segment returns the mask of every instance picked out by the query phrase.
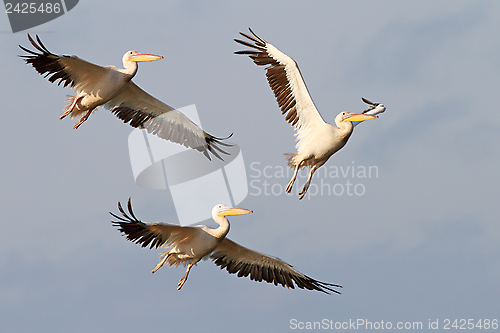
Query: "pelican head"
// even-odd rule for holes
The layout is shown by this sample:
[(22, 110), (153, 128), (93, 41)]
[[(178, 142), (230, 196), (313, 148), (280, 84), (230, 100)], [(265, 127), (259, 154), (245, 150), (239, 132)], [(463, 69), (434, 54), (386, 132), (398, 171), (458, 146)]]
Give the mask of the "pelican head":
[(336, 117), (340, 117), (339, 122), (360, 122), (372, 119), (378, 118), (379, 117), (375, 115), (363, 114), (346, 112), (342, 112)]
[(141, 53), (134, 51), (128, 51), (123, 57), (124, 62), (128, 61), (133, 62), (140, 62), (153, 61), (158, 60), (164, 58), (163, 56), (151, 54)]
[(226, 206), (222, 204), (217, 204), (213, 209), (213, 215), (216, 216), (223, 217), (233, 215), (242, 215), (252, 213), (254, 211), (241, 208), (231, 207)]

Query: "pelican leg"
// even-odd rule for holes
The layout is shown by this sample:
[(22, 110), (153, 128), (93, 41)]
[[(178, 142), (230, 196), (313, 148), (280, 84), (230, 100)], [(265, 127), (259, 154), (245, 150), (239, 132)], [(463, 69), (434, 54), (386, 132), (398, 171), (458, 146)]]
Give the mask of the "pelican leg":
[(61, 120), (71, 113), (75, 107), (79, 100), (80, 100), (84, 97), (83, 96), (77, 97), (75, 96), (73, 99), (72, 103), (60, 117), (60, 121)]
[(299, 169), (302, 163), (303, 162), (298, 162), (294, 171), (294, 173), (286, 189), (286, 192), (289, 193), (291, 192), (292, 188), (297, 176), (298, 172)]
[(93, 109), (89, 110), (88, 110), (80, 119), (74, 126), (73, 128), (76, 129), (84, 122), (87, 120), (91, 113), (92, 113)]
[(171, 255), (171, 253), (167, 253), (163, 258), (155, 267), (151, 272), (153, 274), (160, 268), (162, 267), (167, 260), (170, 255)]
[(310, 185), (310, 183), (312, 179), (313, 174), (316, 170), (319, 167), (316, 165), (314, 165), (311, 169), (309, 173), (307, 181), (304, 186), (302, 190), (299, 194), (299, 200), (301, 200), (303, 198), (307, 191)]
[(187, 267), (187, 269), (185, 275), (180, 280), (178, 284), (177, 290), (180, 290), (186, 281), (188, 277), (189, 273), (191, 269), (194, 264), (193, 263), (189, 263)]

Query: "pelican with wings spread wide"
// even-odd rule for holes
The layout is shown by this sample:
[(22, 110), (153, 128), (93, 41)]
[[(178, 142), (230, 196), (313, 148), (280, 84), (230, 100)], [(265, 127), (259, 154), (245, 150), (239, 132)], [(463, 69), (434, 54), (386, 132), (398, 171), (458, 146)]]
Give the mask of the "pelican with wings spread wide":
[(216, 265), (226, 269), (230, 274), (237, 273), (237, 277), (245, 277), (249, 276), (251, 280), (268, 282), (294, 289), (295, 286), (302, 289), (314, 290), (326, 293), (334, 292), (339, 293), (334, 287), (341, 288), (341, 286), (315, 280), (299, 272), (283, 260), (248, 249), (226, 238), (230, 226), (226, 216), (247, 214), (253, 212), (246, 209), (225, 206), (220, 204), (215, 206), (212, 211), (212, 216), (215, 222), (219, 224), (219, 228), (211, 228), (203, 225), (195, 226), (182, 226), (158, 223), (152, 224), (145, 224), (136, 218), (131, 208), (131, 198), (128, 202), (128, 215), (118, 202), (118, 206), (121, 216), (109, 213), (120, 221), (111, 222), (130, 240), (144, 247), (157, 248), (163, 246), (171, 248), (167, 251), (162, 253), (160, 263), (152, 270), (152, 274), (166, 263), (171, 266), (187, 265), (186, 273), (179, 282), (177, 289), (181, 289), (188, 277), (191, 268), (202, 259), (212, 259)]
[(205, 132), (183, 114), (150, 95), (133, 83), (132, 78), (137, 74), (138, 62), (160, 60), (164, 56), (129, 51), (123, 55), (123, 70), (112, 66), (102, 67), (91, 63), (77, 57), (64, 55), (60, 56), (52, 53), (45, 47), (37, 35), (35, 41), (28, 33), (28, 38), (32, 45), (39, 53), (20, 46), (20, 48), (30, 54), (21, 56), (41, 74), (47, 77), (49, 81), (65, 87), (69, 85), (75, 90), (77, 96), (71, 96), (63, 114), (60, 119), (67, 116), (80, 118), (74, 126), (75, 129), (85, 122), (95, 109), (100, 106), (107, 108), (120, 119), (136, 128), (145, 129), (150, 133), (167, 140), (198, 150), (210, 159), (209, 152), (222, 160), (218, 152), (228, 154), (217, 145), (228, 146), (220, 141), (228, 138), (217, 138)]
[(307, 181), (299, 195), (299, 201), (305, 195), (310, 185), (313, 174), (320, 167), (335, 153), (346, 144), (353, 130), (354, 126), (363, 121), (378, 118), (377, 114), (384, 112), (386, 108), (381, 104), (371, 102), (363, 98), (363, 101), (370, 105), (362, 114), (346, 112), (342, 112), (335, 117), (335, 126), (325, 122), (316, 108), (308, 91), (298, 67), (294, 60), (260, 37), (250, 29), (251, 35), (239, 33), (249, 41), (234, 39), (239, 43), (252, 49), (249, 50), (236, 51), (235, 54), (248, 55), (258, 66), (266, 66), (266, 75), (270, 86), (274, 93), (281, 111), (285, 118), (296, 130), (297, 143), (296, 145), (297, 153), (286, 154), (289, 166), (295, 170), (286, 190), (290, 194), (299, 169), (307, 166), (311, 168), (309, 172)]

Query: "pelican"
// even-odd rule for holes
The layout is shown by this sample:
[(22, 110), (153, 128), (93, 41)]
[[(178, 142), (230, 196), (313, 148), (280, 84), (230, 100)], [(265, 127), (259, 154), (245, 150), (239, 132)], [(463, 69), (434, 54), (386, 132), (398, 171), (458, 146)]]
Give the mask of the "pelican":
[(290, 153), (286, 154), (289, 168), (294, 169), (294, 173), (286, 189), (287, 193), (291, 192), (294, 183), (299, 169), (307, 166), (310, 167), (308, 178), (302, 190), (299, 194), (299, 200), (303, 198), (309, 187), (314, 172), (325, 163), (329, 158), (346, 144), (353, 130), (353, 124), (372, 119), (378, 118), (377, 114), (385, 111), (385, 107), (381, 104), (371, 102), (363, 98), (369, 106), (364, 113), (358, 113), (342, 112), (335, 117), (335, 126), (325, 122), (314, 105), (298, 67), (294, 60), (283, 53), (249, 29), (253, 36), (240, 32), (242, 36), (246, 37), (249, 41), (235, 39), (236, 42), (253, 49), (250, 50), (238, 51), (234, 54), (247, 55), (259, 66), (270, 65), (265, 68), (268, 82), (275, 95), (279, 106), (286, 120), (293, 126), (296, 131), (297, 144), (296, 145), (297, 153)]
[(219, 224), (219, 228), (211, 228), (203, 225), (191, 226), (182, 226), (158, 223), (152, 224), (146, 224), (137, 219), (132, 211), (131, 201), (129, 197), (128, 206), (128, 215), (118, 201), (118, 208), (123, 217), (118, 216), (110, 212), (113, 217), (120, 221), (111, 221), (129, 240), (144, 247), (157, 248), (163, 246), (171, 249), (161, 253), (160, 262), (152, 271), (153, 274), (166, 263), (170, 266), (188, 265), (186, 272), (177, 285), (177, 290), (181, 289), (188, 277), (191, 268), (202, 259), (211, 259), (222, 269), (226, 269), (230, 274), (237, 273), (238, 278), (250, 276), (251, 280), (268, 282), (294, 289), (295, 285), (299, 288), (319, 291), (329, 294), (330, 292), (341, 293), (331, 287), (343, 288), (338, 285), (317, 281), (295, 270), (292, 266), (280, 259), (250, 250), (226, 238), (229, 231), (230, 226), (226, 216), (252, 214), (251, 210), (240, 208), (230, 207), (220, 204), (213, 207), (212, 216), (215, 222)]
[(108, 109), (124, 122), (136, 128), (145, 128), (149, 133), (154, 134), (164, 139), (198, 150), (211, 160), (209, 152), (222, 160), (217, 151), (228, 154), (216, 145), (230, 146), (219, 141), (229, 138), (217, 138), (203, 131), (185, 115), (148, 94), (136, 85), (132, 80), (138, 69), (138, 62), (156, 61), (164, 56), (129, 51), (123, 55), (123, 70), (112, 66), (103, 67), (96, 65), (74, 56), (59, 56), (52, 53), (45, 47), (37, 34), (36, 41), (28, 34), (28, 38), (33, 47), (40, 52), (32, 51), (20, 45), (18, 46), (30, 55), (20, 56), (37, 71), (52, 83), (56, 82), (64, 87), (69, 85), (75, 90), (76, 96), (71, 96), (60, 119), (64, 118), (68, 115), (72, 118), (81, 116), (74, 126), (75, 130), (85, 122), (97, 107), (102, 106)]

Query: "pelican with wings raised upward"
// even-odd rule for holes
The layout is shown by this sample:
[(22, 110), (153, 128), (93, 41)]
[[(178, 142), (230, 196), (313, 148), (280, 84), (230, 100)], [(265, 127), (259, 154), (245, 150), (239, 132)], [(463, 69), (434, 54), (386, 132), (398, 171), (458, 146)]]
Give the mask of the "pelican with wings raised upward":
[(245, 277), (249, 276), (251, 280), (268, 282), (294, 289), (295, 286), (302, 289), (314, 290), (326, 293), (334, 292), (340, 293), (332, 287), (342, 288), (341, 286), (315, 280), (299, 272), (283, 260), (248, 249), (226, 238), (230, 226), (226, 216), (247, 214), (253, 212), (250, 210), (226, 206), (221, 204), (214, 206), (212, 216), (215, 222), (219, 224), (219, 228), (211, 228), (203, 225), (195, 226), (182, 226), (158, 223), (152, 224), (145, 224), (136, 218), (131, 208), (131, 198), (128, 202), (128, 215), (119, 203), (117, 204), (122, 217), (109, 213), (120, 221), (111, 222), (130, 240), (144, 247), (157, 248), (163, 246), (171, 248), (167, 251), (162, 253), (160, 263), (152, 270), (152, 274), (166, 263), (170, 266), (188, 265), (186, 272), (179, 282), (177, 289), (181, 289), (188, 277), (191, 268), (202, 259), (212, 259), (216, 265), (226, 269), (230, 274), (237, 273), (237, 277)]
[(290, 193), (297, 176), (299, 169), (307, 166), (311, 168), (309, 172), (307, 181), (299, 195), (299, 200), (303, 198), (309, 188), (313, 174), (320, 167), (335, 153), (346, 144), (356, 123), (377, 118), (376, 114), (386, 111), (382, 104), (371, 102), (363, 98), (363, 101), (370, 106), (362, 113), (342, 112), (335, 117), (335, 126), (324, 121), (314, 104), (297, 65), (294, 60), (260, 37), (250, 29), (252, 36), (239, 32), (242, 36), (246, 37), (249, 41), (235, 39), (236, 42), (251, 48), (251, 50), (236, 51), (235, 54), (247, 55), (259, 66), (266, 66), (266, 74), (268, 82), (287, 121), (295, 128), (297, 141), (296, 147), (297, 153), (286, 153), (289, 167), (294, 169), (294, 173), (286, 189)]
[(123, 69), (110, 66), (104, 67), (96, 65), (74, 56), (64, 55), (60, 56), (52, 53), (45, 47), (37, 35), (35, 41), (28, 33), (28, 38), (32, 45), (39, 53), (30, 50), (22, 46), (19, 47), (30, 54), (21, 56), (41, 74), (47, 77), (49, 81), (65, 87), (69, 85), (75, 90), (77, 96), (71, 96), (63, 114), (60, 119), (69, 115), (72, 118), (82, 116), (74, 126), (75, 130), (88, 118), (97, 107), (102, 106), (108, 109), (124, 122), (136, 128), (145, 129), (150, 133), (167, 140), (198, 150), (210, 159), (209, 152), (220, 159), (218, 152), (228, 154), (217, 145), (229, 146), (221, 142), (224, 138), (217, 138), (205, 132), (183, 114), (150, 95), (136, 85), (132, 80), (138, 69), (138, 62), (160, 60), (164, 56), (129, 51), (123, 55)]

